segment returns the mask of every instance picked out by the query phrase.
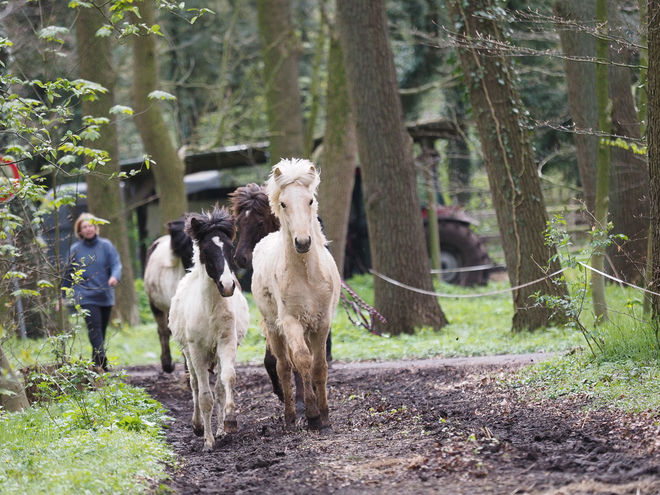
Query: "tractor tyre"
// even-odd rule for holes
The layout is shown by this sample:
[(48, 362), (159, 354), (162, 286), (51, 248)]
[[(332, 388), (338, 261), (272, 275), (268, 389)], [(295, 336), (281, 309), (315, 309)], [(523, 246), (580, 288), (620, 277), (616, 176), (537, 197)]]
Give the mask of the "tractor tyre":
[(454, 269), (460, 269), (487, 265), (491, 262), (482, 239), (470, 229), (469, 225), (460, 222), (439, 220), (438, 224), (439, 230), (442, 270), (443, 268), (443, 281), (453, 284), (463, 286), (485, 285), (489, 277), (489, 268), (472, 271), (450, 271)]

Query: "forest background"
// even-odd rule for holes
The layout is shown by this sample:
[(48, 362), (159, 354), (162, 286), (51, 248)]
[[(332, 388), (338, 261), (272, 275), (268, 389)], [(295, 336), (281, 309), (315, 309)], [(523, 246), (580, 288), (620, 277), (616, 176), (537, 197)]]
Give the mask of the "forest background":
[[(130, 206), (122, 204), (119, 180), (141, 171), (121, 172), (119, 160), (147, 155), (143, 168), (153, 171), (162, 224), (188, 210), (183, 184), (184, 164), (176, 150), (202, 151), (224, 146), (267, 141), (272, 163), (284, 155), (314, 158), (322, 170), (321, 211), (338, 265), (342, 265), (348, 204), (338, 195), (352, 190), (355, 165), (361, 165), (374, 270), (421, 290), (434, 289), (419, 206), (425, 185), (420, 163), (431, 152), (446, 200), (470, 208), (482, 203), (494, 208), (513, 299), (512, 329), (532, 330), (553, 324), (576, 323), (576, 295), (559, 273), (562, 260), (575, 268), (578, 261), (559, 257), (556, 244), (568, 242), (557, 229), (547, 234), (547, 197), (566, 198), (583, 207), (585, 226), (593, 241), (588, 259), (596, 322), (608, 320), (601, 272), (607, 271), (623, 281), (657, 290), (657, 264), (645, 255), (654, 235), (653, 168), (642, 153), (651, 135), (646, 74), (647, 5), (635, 2), (535, 2), (453, 1), (373, 2), (358, 8), (349, 2), (244, 1), (228, 2), (113, 2), (99, 6), (91, 2), (7, 2), (1, 16), (3, 55), (3, 156), (20, 167), (20, 181), (4, 181), (2, 215), (6, 243), (2, 245), (3, 281), (3, 339), (21, 331), (16, 302), (25, 301), (24, 330), (34, 336), (66, 336), (66, 313), (54, 307), (60, 291), (62, 268), (58, 259), (45, 256), (40, 234), (44, 218), (75, 199), (66, 193), (44, 202), (45, 193), (59, 184), (86, 179), (89, 210), (108, 222), (103, 231), (118, 247), (124, 259), (126, 281), (134, 278), (129, 233), (134, 232)], [(390, 333), (411, 333), (421, 327), (443, 328), (448, 322), (436, 298), (397, 287), (374, 278), (374, 304), (387, 318)], [(410, 142), (404, 122), (452, 122), (460, 138), (435, 142), (432, 150)], [(134, 284), (124, 283), (118, 292), (117, 317), (130, 325), (140, 321)], [(314, 137), (324, 136), (324, 146), (313, 155)], [(486, 171), (490, 190), (477, 181)], [(254, 171), (255, 180), (264, 179), (266, 171)], [(544, 278), (541, 287), (526, 284)]]

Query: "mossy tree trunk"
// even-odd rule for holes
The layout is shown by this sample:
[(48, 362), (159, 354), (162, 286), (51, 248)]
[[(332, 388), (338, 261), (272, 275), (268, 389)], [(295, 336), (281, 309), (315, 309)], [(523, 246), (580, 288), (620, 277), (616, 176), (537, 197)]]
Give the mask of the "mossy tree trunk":
[[(596, 85), (596, 64), (585, 60), (592, 59), (596, 53), (596, 38), (585, 30), (573, 27), (569, 24), (559, 30), (562, 49), (566, 58), (564, 63), (569, 107), (572, 119), (577, 131), (574, 135), (578, 165), (583, 191), (583, 198), (588, 214), (588, 221), (592, 224), (595, 210), (596, 178), (598, 147), (598, 137), (591, 131), (598, 128), (598, 105), (594, 89)], [(555, 13), (565, 22), (589, 29), (595, 29), (595, 1), (575, 0), (555, 0), (554, 5)], [(586, 59), (581, 62), (575, 59)]]
[[(567, 57), (585, 59), (579, 61), (566, 59), (565, 64), (566, 79), (571, 116), (578, 129), (575, 138), (580, 174), (587, 208), (593, 217), (589, 220), (593, 225), (595, 218), (595, 195), (599, 137), (591, 130), (599, 128), (597, 92), (595, 90), (597, 65), (591, 61), (596, 55), (597, 38), (593, 33), (596, 27), (596, 1), (566, 0), (555, 0), (555, 11), (560, 18), (576, 25), (568, 25), (559, 31), (564, 53)], [(609, 218), (614, 224), (612, 233), (625, 235), (630, 240), (618, 242), (607, 249), (608, 262), (604, 264), (604, 269), (631, 283), (642, 283), (647, 247), (649, 206), (648, 201), (647, 166), (645, 157), (619, 147), (610, 147)], [(631, 62), (630, 48), (610, 40), (609, 45), (609, 60), (618, 63), (610, 65), (607, 70), (609, 95), (611, 103), (611, 131), (613, 135), (624, 136), (634, 141), (641, 139), (641, 132), (632, 92), (632, 69), (625, 66)], [(609, 31), (615, 38), (619, 36), (622, 25), (616, 1), (609, 0), (608, 11)]]
[(0, 343), (0, 405), (3, 410), (10, 412), (19, 412), (29, 407), (29, 403), (26, 397), (24, 386), (19, 378), (14, 373), (10, 363)]
[[(647, 109), (648, 123), (647, 127), (650, 195), (651, 201), (651, 222), (650, 229), (652, 246), (660, 246), (660, 2), (649, 0), (648, 5), (648, 76), (647, 94), (648, 100)], [(660, 249), (654, 249), (652, 253), (650, 290), (660, 294)], [(652, 309), (653, 323), (657, 333), (660, 326), (660, 296), (652, 295)]]
[[(596, 0), (596, 19), (599, 36), (596, 42), (596, 53), (598, 61), (596, 68), (596, 94), (598, 105), (598, 130), (603, 135), (609, 135), (611, 128), (611, 110), (608, 92), (608, 57), (609, 43), (606, 38), (607, 32), (607, 0)], [(610, 147), (600, 139), (598, 149), (598, 161), (596, 179), (595, 217), (597, 229), (604, 230), (608, 223), (609, 197)], [(608, 318), (608, 312), (605, 295), (604, 284), (604, 277), (592, 270), (591, 281), (592, 298), (595, 316), (605, 322)], [(592, 268), (601, 272), (604, 270), (604, 246), (595, 245), (591, 263)]]
[(333, 34), (331, 40), (328, 62), (328, 75), (326, 119), (326, 127), (321, 158), (321, 183), (319, 189), (319, 214), (323, 221), (326, 237), (330, 241), (329, 248), (341, 273), (343, 273), (348, 225), (352, 194), (355, 182), (355, 170), (357, 159), (357, 147), (354, 118), (350, 106), (346, 76), (341, 48), (338, 38)]
[[(607, 249), (606, 271), (630, 283), (643, 284), (648, 245), (649, 211), (648, 166), (645, 155), (636, 154), (630, 149), (613, 146), (610, 150), (610, 194), (609, 217), (613, 224), (612, 234), (624, 234), (628, 241), (619, 240)], [(633, 72), (630, 66), (633, 55), (629, 46), (610, 41), (609, 58), (614, 64), (608, 68), (608, 84), (611, 103), (611, 133), (616, 136), (622, 136), (633, 142), (641, 141), (642, 134), (632, 90), (633, 86)], [(617, 7), (618, 2), (609, 0), (608, 13), (610, 32), (616, 37), (620, 36), (624, 26)]]
[(133, 274), (124, 209), (120, 191), (120, 185), (117, 179), (109, 180), (107, 175), (120, 172), (119, 156), (115, 117), (108, 112), (114, 105), (114, 91), (116, 75), (114, 71), (110, 42), (112, 38), (96, 36), (96, 32), (105, 24), (105, 17), (95, 8), (83, 8), (79, 9), (79, 15), (76, 25), (79, 68), (81, 78), (98, 83), (107, 89), (106, 93), (98, 95), (98, 99), (94, 101), (86, 100), (82, 102), (83, 115), (109, 118), (111, 123), (100, 128), (100, 137), (93, 141), (85, 142), (86, 146), (107, 151), (110, 159), (104, 166), (96, 168), (95, 172), (86, 176), (88, 208), (91, 213), (110, 222), (101, 228), (102, 235), (111, 240), (119, 253), (123, 267), (122, 279), (116, 290), (115, 316), (129, 325), (139, 325), (139, 317), (136, 294), (133, 282)]
[[(337, 24), (345, 65), (351, 105), (356, 121), (357, 139), (363, 183), (373, 269), (403, 284), (429, 291), (433, 290), (417, 186), (412, 141), (405, 128), (392, 51), (389, 42), (387, 21), (384, 1), (354, 2), (347, 0), (337, 0)], [(435, 296), (419, 294), (376, 277), (374, 283), (376, 308), (388, 319), (386, 326), (376, 320), (377, 329), (394, 334), (411, 333), (418, 327), (429, 326), (438, 329), (448, 324)]]
[(271, 164), (277, 164), (281, 158), (302, 158), (304, 154), (304, 137), (301, 98), (299, 86), (299, 61), (301, 50), (293, 25), (290, 0), (257, 0), (258, 27), (264, 63), (264, 77), (266, 85), (266, 98), (268, 119), (270, 131), (270, 142), (269, 149)]
[[(187, 209), (187, 195), (184, 182), (185, 165), (178, 156), (166, 124), (160, 110), (158, 100), (151, 100), (148, 95), (157, 89), (158, 75), (155, 35), (141, 35), (133, 38), (133, 73), (132, 92), (133, 108), (135, 112), (135, 122), (146, 152), (156, 162), (152, 167), (159, 199), (159, 221), (162, 235), (166, 233), (166, 223), (180, 217)], [(155, 22), (155, 5), (152, 0), (138, 2), (141, 18), (133, 17), (133, 22), (152, 26)]]
[[(497, 217), (510, 283), (513, 288), (539, 279), (562, 268), (557, 260), (552, 261), (557, 249), (545, 245), (544, 238), (547, 216), (523, 105), (515, 83), (516, 77), (510, 58), (490, 49), (488, 39), (503, 40), (497, 13), (499, 3), (493, 0), (474, 0), (467, 5), (459, 0), (447, 0), (454, 24), (462, 37), (463, 46), (458, 50), (465, 80), (467, 84), (480, 138), (482, 151)], [(531, 296), (539, 291), (543, 295), (562, 297), (567, 295), (565, 286), (557, 277), (553, 280), (547, 278), (539, 283), (513, 290), (514, 313), (512, 327), (515, 331), (526, 329), (532, 330), (565, 320), (565, 315), (555, 315), (554, 311), (542, 305), (536, 305)], [(493, 15), (483, 15), (484, 11)]]

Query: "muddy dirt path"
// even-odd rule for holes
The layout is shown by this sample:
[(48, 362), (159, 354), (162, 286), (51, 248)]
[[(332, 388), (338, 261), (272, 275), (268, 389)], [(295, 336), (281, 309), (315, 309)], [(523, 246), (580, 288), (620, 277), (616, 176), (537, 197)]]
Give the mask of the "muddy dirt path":
[(129, 382), (144, 387), (169, 410), (172, 417), (166, 435), (179, 457), (179, 466), (171, 470), (172, 479), (165, 484), (175, 494), (382, 494), (604, 494), (660, 494), (660, 432), (658, 412), (629, 415), (603, 410), (584, 412), (584, 400), (525, 401), (521, 390), (504, 387), (501, 380), (523, 364), (512, 362), (497, 364), (433, 363), (426, 361), (399, 363), (392, 367), (376, 363), (368, 367), (335, 363), (329, 374), (329, 397), (334, 434), (325, 437), (303, 430), (293, 433), (283, 432), (283, 408), (272, 393), (263, 367), (241, 365), (237, 370), (238, 433), (219, 440), (215, 452), (202, 454), (202, 440), (192, 434), (192, 400), (181, 370), (171, 375), (162, 374), (157, 367), (131, 368)]

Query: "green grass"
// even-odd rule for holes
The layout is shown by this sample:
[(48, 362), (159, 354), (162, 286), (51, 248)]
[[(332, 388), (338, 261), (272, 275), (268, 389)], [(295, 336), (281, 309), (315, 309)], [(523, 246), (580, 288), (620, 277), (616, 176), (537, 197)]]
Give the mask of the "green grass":
[(79, 393), (57, 401), (35, 406), (22, 413), (0, 415), (0, 494), (67, 494), (77, 493), (100, 494), (104, 493), (123, 494), (145, 493), (153, 481), (165, 479), (165, 464), (174, 461), (174, 455), (161, 433), (161, 424), (165, 417), (162, 406), (148, 397), (145, 391), (114, 382), (92, 393)]
[[(564, 328), (550, 328), (533, 332), (511, 332), (512, 303), (509, 292), (475, 298), (441, 297), (440, 303), (451, 324), (437, 332), (427, 328), (420, 329), (413, 335), (379, 337), (351, 324), (341, 305), (333, 323), (333, 358), (338, 361), (386, 360), (524, 353), (541, 351), (562, 353), (576, 349), (574, 356), (544, 364), (537, 382), (531, 377), (525, 379), (547, 390), (547, 397), (585, 389), (579, 382), (596, 384), (602, 382), (576, 373), (576, 369), (590, 370), (611, 368), (658, 370), (657, 341), (641, 310), (641, 295), (632, 289), (607, 284), (607, 298), (612, 318), (610, 323), (594, 328), (590, 299), (586, 300), (581, 318), (583, 324), (600, 344), (593, 357), (582, 334), (576, 330)], [(110, 328), (108, 336), (108, 354), (114, 367), (158, 363), (160, 349), (155, 323), (147, 323), (133, 328)], [(260, 325), (260, 316), (248, 293), (251, 314), (250, 329), (238, 352), (238, 362), (261, 363), (266, 348)], [(48, 359), (50, 346), (46, 341), (22, 343), (11, 339), (3, 345), (15, 364), (21, 366)], [(437, 291), (454, 296), (490, 293), (507, 289), (508, 282), (490, 282), (487, 287), (463, 288), (442, 284)], [(359, 276), (348, 281), (354, 290), (369, 303), (373, 305), (373, 281), (371, 276)], [(69, 347), (73, 354), (88, 357), (91, 351), (83, 325), (81, 332), (73, 340)], [(654, 392), (631, 382), (627, 387), (639, 390), (648, 397), (639, 403), (653, 400)], [(556, 389), (547, 386), (552, 366), (556, 368)], [(182, 361), (178, 344), (172, 341), (171, 346), (175, 360)], [(602, 399), (617, 397), (616, 391), (604, 396), (604, 385), (598, 385)], [(602, 383), (621, 383), (624, 390), (627, 386), (621, 377), (616, 380)], [(575, 360), (589, 365), (579, 368), (571, 363)], [(567, 277), (574, 280), (575, 274), (568, 273)], [(634, 375), (622, 372), (624, 378)], [(565, 365), (571, 372), (561, 371)]]
[(587, 397), (591, 403), (586, 407), (596, 409), (603, 407), (629, 412), (652, 411), (657, 412), (660, 408), (660, 394), (658, 390), (658, 383), (660, 379), (660, 370), (657, 359), (647, 361), (628, 359), (606, 360), (598, 359), (583, 351), (577, 354), (554, 359), (523, 370), (510, 381), (510, 385), (516, 387), (525, 387), (527, 395), (536, 400), (544, 400), (560, 398)]
[[(535, 352), (563, 352), (586, 344), (579, 331), (563, 328), (550, 328), (533, 332), (511, 332), (512, 302), (509, 291), (498, 294), (475, 298), (440, 298), (440, 304), (451, 324), (437, 332), (427, 328), (420, 329), (413, 335), (386, 336), (380, 337), (352, 324), (340, 304), (333, 325), (333, 358), (338, 361), (387, 360), (439, 357), (469, 356)], [(159, 363), (160, 347), (156, 327), (153, 322), (130, 328), (109, 327), (107, 339), (108, 356), (113, 366), (125, 366)], [(12, 338), (3, 345), (16, 367), (52, 360), (50, 353), (52, 346), (47, 340), (20, 342)], [(265, 349), (265, 342), (260, 325), (260, 315), (248, 293), (251, 314), (250, 325), (247, 336), (238, 350), (238, 362), (261, 363)], [(634, 290), (607, 285), (608, 302), (615, 315), (617, 310), (628, 314), (632, 310), (639, 312), (640, 298)], [(505, 290), (509, 282), (490, 282), (486, 287), (464, 288), (443, 284), (437, 287), (439, 292), (455, 296), (469, 296)], [(78, 332), (68, 344), (69, 353), (87, 358), (92, 355), (83, 321), (78, 321)], [(373, 304), (373, 278), (365, 275), (352, 278), (349, 282), (355, 291), (369, 304)], [(593, 325), (589, 299), (584, 306), (583, 323), (590, 329)], [(172, 340), (171, 347), (175, 361), (182, 362), (179, 346)], [(604, 339), (616, 346), (611, 336)], [(613, 354), (620, 353), (621, 349), (612, 349)], [(621, 321), (627, 321), (628, 316), (621, 316)], [(612, 327), (612, 336), (617, 332), (616, 327)], [(147, 311), (142, 318), (150, 318)], [(625, 346), (625, 339), (618, 339)]]
[[(510, 293), (506, 293), (480, 298), (440, 298), (441, 306), (451, 324), (437, 332), (429, 328), (421, 328), (413, 335), (386, 336), (380, 337), (352, 324), (340, 304), (332, 326), (333, 358), (340, 361), (387, 360), (418, 358), (466, 356), (547, 351), (565, 351), (581, 344), (583, 338), (575, 331), (556, 328), (535, 332), (511, 333), (512, 304)], [(263, 359), (264, 344), (260, 329), (255, 326), (258, 322), (258, 313), (253, 312), (248, 336), (239, 350), (239, 360), (257, 363)], [(437, 288), (440, 292), (456, 295), (469, 295), (498, 291), (506, 288), (509, 284), (501, 282), (478, 288), (462, 288), (444, 284)], [(371, 276), (358, 276), (348, 281), (351, 286), (368, 304), (373, 304), (373, 284)]]
[(615, 286), (607, 286), (607, 297), (610, 313), (610, 321), (594, 327), (592, 314), (584, 314), (584, 321), (591, 335), (592, 347), (584, 343), (575, 353), (548, 361), (523, 370), (512, 380), (512, 386), (524, 386), (528, 395), (539, 400), (555, 399), (561, 397), (587, 397), (591, 408), (606, 407), (628, 412), (657, 411), (660, 407), (660, 394), (657, 384), (660, 379), (660, 357), (658, 351), (658, 339), (642, 311), (642, 300), (638, 292), (631, 289), (621, 289)]

